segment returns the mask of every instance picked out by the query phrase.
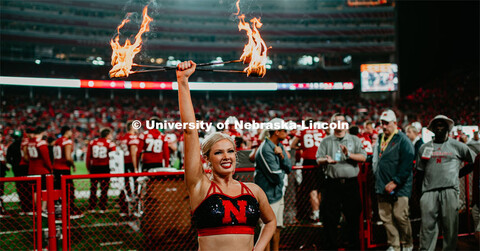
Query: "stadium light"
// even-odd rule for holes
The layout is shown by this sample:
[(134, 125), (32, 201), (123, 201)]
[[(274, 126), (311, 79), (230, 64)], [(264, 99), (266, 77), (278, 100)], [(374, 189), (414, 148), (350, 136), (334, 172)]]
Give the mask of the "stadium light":
[[(223, 62), (223, 61), (222, 57), (216, 57), (216, 59), (209, 62), (213, 63), (222, 62)], [(212, 65), (212, 67), (217, 67), (224, 66), (224, 64), (215, 64), (217, 65)]]
[(301, 57), (300, 57), (297, 62), (299, 66), (300, 65), (305, 66), (309, 66), (313, 65), (313, 57), (311, 56), (305, 55)]

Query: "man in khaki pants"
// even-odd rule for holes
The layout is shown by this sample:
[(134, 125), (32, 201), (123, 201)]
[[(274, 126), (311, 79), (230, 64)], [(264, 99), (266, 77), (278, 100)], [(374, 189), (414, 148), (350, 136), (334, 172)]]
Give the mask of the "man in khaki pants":
[(373, 169), (376, 181), (375, 185), (375, 189), (378, 199), (379, 215), (384, 224), (386, 230), (389, 246), (388, 251), (400, 250), (400, 243), (403, 247), (403, 251), (409, 251), (413, 249), (412, 231), (409, 216), (409, 205), (408, 201), (411, 194), (413, 177), (412, 168), (414, 157), (414, 152), (413, 145), (405, 134), (398, 131), (395, 113), (389, 109), (381, 113), (380, 120), (382, 124), (383, 132), (379, 137), (374, 148), (373, 161)]

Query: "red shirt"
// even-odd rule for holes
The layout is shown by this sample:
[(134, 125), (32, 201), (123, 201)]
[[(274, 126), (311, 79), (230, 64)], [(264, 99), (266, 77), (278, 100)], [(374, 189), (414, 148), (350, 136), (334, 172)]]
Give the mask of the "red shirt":
[(53, 169), (51, 160), (49, 154), (48, 145), (46, 141), (39, 138), (33, 138), (28, 141), (27, 147), (27, 151), (29, 160), (29, 170), (28, 175), (39, 175), (48, 174), (52, 173), (52, 169)]
[(73, 150), (73, 144), (72, 140), (64, 137), (62, 137), (56, 140), (53, 148), (54, 156), (54, 161), (53, 168), (56, 170), (70, 170), (70, 166), (67, 161), (65, 153), (67, 152), (65, 150), (68, 145), (72, 146), (72, 152)]
[(166, 139), (166, 136), (159, 131), (155, 129), (150, 130), (146, 131), (139, 136), (140, 144), (139, 148), (143, 153), (142, 160), (143, 164), (158, 163), (162, 163), (165, 168), (169, 165), (169, 154), (170, 156), (169, 150), (168, 143)]
[[(134, 145), (138, 146), (140, 143), (140, 142), (137, 135), (128, 133), (126, 134), (120, 138), (120, 144), (121, 148), (124, 153), (124, 163), (132, 163), (132, 157), (130, 151), (131, 146)], [(137, 153), (139, 156), (140, 151), (138, 149)]]
[(321, 129), (307, 129), (303, 130), (297, 131), (296, 137), (299, 138), (300, 145), (300, 149), (304, 151), (303, 152), (302, 155), (303, 159), (315, 160), (316, 158), (316, 154), (321, 141), (326, 135), (325, 131)]
[(242, 137), (242, 134), (234, 128), (229, 128), (229, 129), (223, 132), (224, 133), (230, 136), (234, 139), (236, 138), (234, 137)]
[(371, 138), (367, 136), (364, 135), (366, 134), (358, 134), (359, 139), (361, 140), (363, 149), (366, 151), (367, 155), (373, 155), (373, 148)]
[(108, 166), (109, 164), (109, 153), (116, 150), (116, 147), (114, 143), (109, 140), (105, 138), (97, 138), (90, 142), (90, 143), (87, 150), (87, 154), (86, 161), (87, 167), (94, 166)]
[(287, 137), (282, 141), (281, 142), (287, 152), (288, 151), (290, 150), (291, 139), (289, 135), (287, 135)]
[(6, 163), (5, 159), (6, 155), (6, 153), (4, 144), (0, 144), (0, 163), (4, 164)]
[(25, 147), (27, 147), (29, 140), (26, 136), (24, 139), (23, 137), (21, 144), (21, 149), (20, 147), (21, 151), (20, 150), (21, 154), (21, 159), (19, 165), (20, 166), (24, 166), (29, 164), (27, 163), (29, 162), (25, 161), (24, 151), (23, 151)]

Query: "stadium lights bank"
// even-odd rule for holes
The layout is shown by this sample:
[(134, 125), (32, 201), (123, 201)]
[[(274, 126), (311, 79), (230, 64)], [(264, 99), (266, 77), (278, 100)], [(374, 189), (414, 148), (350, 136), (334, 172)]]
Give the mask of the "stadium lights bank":
[[(278, 121), (274, 123), (268, 122), (257, 122), (254, 120), (251, 122), (235, 121), (233, 124), (235, 129), (246, 130), (266, 129), (267, 130), (278, 130), (283, 129), (290, 130), (301, 129), (299, 130), (314, 129), (349, 129), (349, 124), (344, 122), (339, 121), (330, 123), (322, 122), (314, 122), (307, 126), (304, 120), (300, 125), (292, 121), (287, 122), (283, 121)], [(145, 124), (148, 130), (156, 128), (165, 130), (171, 129), (171, 130), (175, 129), (179, 130), (188, 129), (199, 129), (209, 131), (214, 125), (218, 129), (222, 130), (229, 127), (230, 123), (228, 121), (221, 123), (216, 123), (210, 122), (198, 121), (195, 123), (192, 122), (188, 123), (166, 121), (160, 122), (151, 120), (147, 120)], [(139, 125), (136, 129), (140, 129)]]

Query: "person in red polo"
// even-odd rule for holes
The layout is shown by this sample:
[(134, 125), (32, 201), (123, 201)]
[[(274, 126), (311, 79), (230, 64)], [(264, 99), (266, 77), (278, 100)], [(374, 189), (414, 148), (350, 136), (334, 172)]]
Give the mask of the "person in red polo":
[[(116, 150), (116, 146), (111, 140), (113, 136), (111, 128), (105, 128), (100, 131), (100, 137), (91, 141), (87, 149), (86, 166), (90, 174), (106, 174), (110, 173), (109, 161), (110, 161), (109, 153)], [(88, 210), (92, 213), (96, 212), (97, 200), (97, 187), (100, 182), (101, 194), (99, 206), (100, 208), (100, 213), (104, 213), (107, 209), (108, 193), (110, 178), (92, 178), (91, 182), (89, 204)]]
[[(38, 126), (35, 131), (34, 137), (29, 139), (27, 146), (27, 155), (29, 167), (28, 175), (41, 175), (41, 184), (42, 190), (46, 190), (46, 174), (52, 174), (53, 169), (52, 162), (49, 155), (48, 144), (44, 138), (46, 135), (46, 131), (44, 127)], [(46, 212), (46, 201), (42, 201), (42, 216), (47, 217)]]
[[(169, 156), (170, 156), (168, 143), (166, 139), (166, 135), (161, 132), (156, 128), (152, 128), (144, 132), (139, 136), (140, 142), (139, 148), (142, 152), (142, 171), (147, 172), (150, 168), (169, 167)], [(155, 124), (161, 121), (158, 117), (153, 117), (149, 119)]]
[[(68, 126), (63, 126), (61, 129), (61, 137), (56, 140), (53, 147), (53, 155), (54, 157), (53, 170), (55, 181), (54, 186), (56, 190), (61, 189), (61, 175), (71, 175), (71, 167), (75, 173), (75, 169), (76, 170), (72, 156), (73, 147), (72, 134), (72, 129)], [(67, 179), (67, 187), (69, 192), (68, 201), (70, 213), (70, 218), (74, 219), (82, 217), (83, 215), (75, 206), (74, 201), (75, 199), (73, 179)]]

